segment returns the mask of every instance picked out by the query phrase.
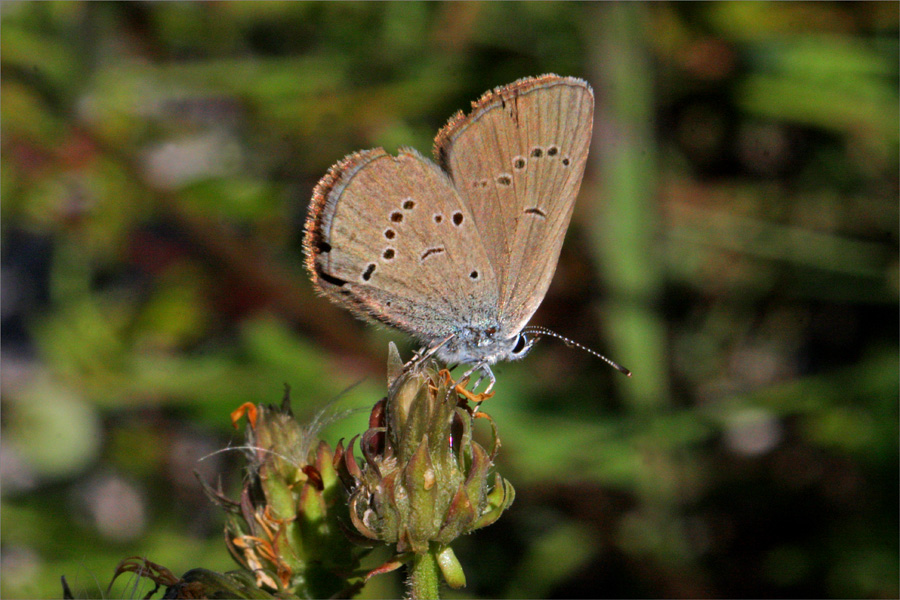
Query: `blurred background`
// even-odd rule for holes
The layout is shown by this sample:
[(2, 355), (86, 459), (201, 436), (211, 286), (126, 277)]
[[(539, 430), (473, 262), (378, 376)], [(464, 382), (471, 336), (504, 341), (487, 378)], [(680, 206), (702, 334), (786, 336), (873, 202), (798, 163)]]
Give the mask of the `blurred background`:
[[(597, 98), (591, 158), (553, 285), (534, 320), (612, 357), (635, 371), (629, 380), (587, 354), (546, 339), (524, 362), (497, 365), (497, 395), (486, 403), (504, 441), (497, 468), (517, 487), (517, 501), (498, 523), (455, 544), (469, 583), (452, 597), (898, 597), (898, 3), (330, 3), (256, 2), (150, 3), (4, 2), (0, 8), (2, 151), (2, 597), (59, 597), (62, 574), (78, 597), (99, 597), (120, 558), (140, 554), (180, 574), (192, 567), (234, 569), (222, 539), (222, 515), (201, 493), (193, 473), (237, 491), (242, 461), (235, 451), (216, 452), (243, 440), (231, 427), (228, 413), (243, 402), (278, 403), (287, 382), (302, 420), (336, 397), (339, 408), (369, 407), (384, 394), (387, 342), (395, 339), (406, 356), (414, 347), (400, 333), (364, 324), (313, 294), (301, 261), (302, 226), (312, 188), (332, 163), (358, 148), (411, 146), (429, 155), (436, 130), (488, 88), (548, 71), (587, 79)], [(336, 422), (324, 435), (331, 443), (364, 430), (366, 413)], [(402, 594), (396, 574), (373, 579), (363, 598)]]

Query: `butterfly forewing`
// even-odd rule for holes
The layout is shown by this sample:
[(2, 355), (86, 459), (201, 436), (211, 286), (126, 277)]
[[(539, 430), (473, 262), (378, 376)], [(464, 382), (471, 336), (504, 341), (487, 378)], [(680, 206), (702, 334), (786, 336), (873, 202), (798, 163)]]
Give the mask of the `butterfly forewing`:
[(543, 299), (553, 275), (583, 174), (591, 138), (593, 111), (593, 94), (589, 86), (581, 80), (548, 75), (519, 81), (488, 93), (475, 103), (469, 116), (457, 115), (436, 137), (435, 153), (474, 216), (478, 232), (493, 266), (499, 288), (499, 310), (507, 334), (517, 333), (528, 321)]
[(316, 187), (305, 240), (308, 266), (319, 289), (355, 312), (401, 328), (430, 343), (459, 330), (461, 314), (472, 320), (487, 319), (497, 310), (497, 284), (491, 264), (476, 230), (472, 211), (461, 198), (444, 172), (414, 151), (402, 150), (396, 158), (377, 148), (352, 155), (334, 166)]

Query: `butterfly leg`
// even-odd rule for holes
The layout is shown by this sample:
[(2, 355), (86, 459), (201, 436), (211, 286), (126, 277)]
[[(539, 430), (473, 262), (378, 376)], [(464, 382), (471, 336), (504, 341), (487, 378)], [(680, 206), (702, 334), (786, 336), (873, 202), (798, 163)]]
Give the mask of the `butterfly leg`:
[(414, 365), (420, 364), (432, 356), (455, 336), (455, 334), (451, 334), (435, 345), (429, 348), (423, 348), (415, 352), (412, 358), (403, 366), (404, 370), (408, 370)]
[[(486, 363), (478, 363), (465, 372), (456, 382), (451, 390), (448, 390), (448, 401), (450, 393), (454, 390), (459, 394), (463, 396), (476, 405), (477, 405), (494, 395), (490, 392), (496, 382), (492, 372)], [(467, 380), (476, 370), (479, 371), (479, 376), (471, 390), (466, 389)], [(486, 376), (490, 381), (486, 391), (480, 394), (474, 393)]]
[(489, 382), (487, 387), (484, 392), (484, 394), (489, 394), (496, 383), (496, 379), (490, 367), (487, 363), (482, 363), (478, 368), (481, 374), (481, 375), (472, 390), (475, 391), (482, 380), (486, 377)]
[(487, 378), (489, 383), (484, 393), (486, 394), (490, 393), (496, 382), (496, 379), (490, 367), (487, 363), (479, 363), (467, 370), (457, 381), (463, 381), (477, 371), (479, 372), (479, 377), (471, 388), (472, 393), (473, 392), (477, 391), (478, 386)]

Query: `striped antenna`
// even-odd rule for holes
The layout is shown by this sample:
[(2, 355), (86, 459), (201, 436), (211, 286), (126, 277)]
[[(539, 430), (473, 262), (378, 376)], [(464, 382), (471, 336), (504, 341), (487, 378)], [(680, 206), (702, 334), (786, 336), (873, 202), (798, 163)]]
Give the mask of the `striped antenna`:
[(632, 372), (628, 369), (622, 366), (605, 356), (581, 344), (554, 332), (546, 328), (538, 326), (527, 326), (521, 332), (535, 335), (535, 340), (541, 336), (545, 335), (559, 339), (565, 343), (568, 347), (575, 347), (584, 351), (602, 360), (620, 372), (629, 377), (632, 377)]

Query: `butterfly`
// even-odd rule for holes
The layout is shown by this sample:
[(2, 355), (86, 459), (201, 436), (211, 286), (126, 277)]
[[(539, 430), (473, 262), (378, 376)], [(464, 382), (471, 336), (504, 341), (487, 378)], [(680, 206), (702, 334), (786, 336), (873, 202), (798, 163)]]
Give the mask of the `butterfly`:
[(539, 336), (553, 332), (527, 325), (543, 299), (552, 279), (584, 172), (592, 134), (594, 99), (591, 87), (580, 79), (549, 74), (520, 80), (484, 93), (467, 115), (459, 111), (434, 138), (434, 162), (410, 148), (401, 148), (396, 157), (379, 148), (352, 153), (333, 166), (315, 187), (309, 209), (304, 241), (305, 261), (316, 290), (361, 317), (391, 325), (417, 338), (425, 347), (425, 355), (435, 354), (446, 362), (474, 365), (467, 375), (479, 370), (494, 386), (493, 363), (525, 357)]

